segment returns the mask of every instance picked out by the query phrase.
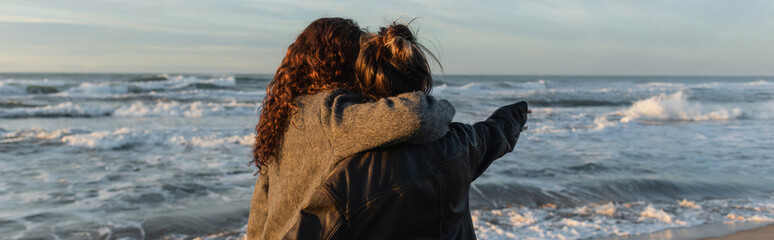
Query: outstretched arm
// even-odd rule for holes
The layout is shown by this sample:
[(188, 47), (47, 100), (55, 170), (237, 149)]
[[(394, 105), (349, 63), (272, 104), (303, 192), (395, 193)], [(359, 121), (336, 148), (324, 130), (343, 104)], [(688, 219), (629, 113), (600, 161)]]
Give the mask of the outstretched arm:
[(463, 129), (467, 132), (469, 136), (476, 136), (468, 139), (470, 148), (470, 163), (473, 179), (479, 177), (489, 166), (492, 162), (507, 153), (512, 151), (527, 120), (528, 107), (526, 102), (522, 101), (515, 104), (504, 106), (496, 110), (487, 120), (476, 123), (472, 126), (468, 125)]
[(345, 91), (338, 91), (328, 98), (322, 111), (321, 120), (323, 127), (327, 127), (327, 132), (337, 158), (338, 159), (363, 151), (377, 147), (401, 143), (422, 143), (434, 141), (447, 133), (449, 125), (455, 112), (453, 107), (447, 100), (438, 100), (421, 92), (406, 93), (372, 102), (363, 102), (355, 94)]

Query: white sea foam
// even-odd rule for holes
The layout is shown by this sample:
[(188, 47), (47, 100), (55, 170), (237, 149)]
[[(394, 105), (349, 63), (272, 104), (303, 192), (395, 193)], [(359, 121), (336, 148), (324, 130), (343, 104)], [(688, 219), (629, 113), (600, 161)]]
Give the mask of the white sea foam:
[(53, 96), (72, 97), (99, 97), (114, 96), (118, 94), (126, 94), (137, 91), (143, 92), (158, 91), (174, 91), (184, 89), (203, 87), (219, 87), (226, 88), (236, 86), (236, 81), (234, 76), (226, 76), (206, 78), (202, 78), (194, 76), (185, 76), (181, 75), (173, 76), (162, 75), (168, 80), (160, 81), (132, 82), (126, 81), (108, 81), (82, 82), (84, 83), (50, 80), (16, 80), (12, 79), (0, 80), (0, 94), (7, 96), (14, 96), (32, 94), (37, 93), (35, 89), (42, 87), (46, 87), (51, 90), (56, 90)]
[(661, 209), (655, 209), (652, 205), (648, 205), (644, 210), (640, 212), (640, 216), (639, 220), (642, 221), (652, 218), (666, 223), (672, 223), (672, 216)]
[(681, 207), (689, 208), (700, 209), (701, 209), (701, 206), (697, 205), (696, 202), (690, 201), (686, 199), (684, 199), (678, 202)]
[(630, 108), (622, 113), (624, 117), (619, 121), (624, 122), (629, 122), (640, 119), (647, 120), (668, 120), (691, 121), (726, 120), (734, 119), (740, 117), (742, 113), (741, 109), (737, 108), (730, 109), (720, 108), (709, 110), (704, 107), (699, 103), (689, 101), (683, 92), (681, 91), (671, 94), (663, 94), (635, 102)]
[(748, 86), (770, 86), (774, 85), (774, 83), (769, 82), (761, 79), (761, 80), (756, 81), (747, 83)]
[(127, 85), (123, 85), (115, 84), (107, 82), (95, 83), (87, 82), (79, 85), (79, 86), (68, 89), (66, 93), (62, 93), (65, 95), (72, 95), (76, 94), (83, 95), (101, 95), (120, 94), (124, 94), (128, 92), (128, 88)]
[(48, 106), (29, 108), (0, 109), (0, 118), (18, 118), (41, 117), (86, 117), (107, 116), (111, 114), (113, 110), (111, 107), (103, 106), (84, 106), (75, 104), (71, 102), (65, 102), (52, 106)]
[(139, 101), (127, 106), (119, 108), (114, 112), (114, 116), (133, 117), (160, 116), (175, 116), (198, 117), (211, 115), (220, 116), (247, 116), (256, 114), (256, 106), (252, 104), (238, 103), (234, 101), (225, 104), (209, 102), (205, 104), (200, 101), (186, 104), (173, 101), (171, 102), (158, 102), (153, 105), (147, 105)]
[(158, 137), (145, 133), (133, 131), (128, 128), (122, 128), (111, 131), (99, 131), (86, 134), (81, 134), (65, 136), (61, 140), (71, 146), (81, 147), (93, 149), (101, 149), (105, 150), (122, 148), (141, 143), (151, 144), (153, 143), (160, 142)]
[(7, 143), (20, 142), (30, 140), (47, 140), (64, 143), (70, 147), (106, 150), (142, 145), (168, 145), (175, 146), (179, 145), (203, 148), (209, 148), (230, 145), (252, 146), (254, 140), (254, 134), (239, 135), (219, 134), (200, 135), (199, 131), (189, 131), (167, 134), (160, 132), (129, 128), (120, 128), (111, 130), (93, 131), (89, 131), (78, 129), (71, 129), (67, 128), (48, 131), (39, 127), (32, 128), (9, 132), (4, 134), (0, 140), (0, 144)]
[(522, 84), (521, 87), (528, 89), (546, 89), (549, 83), (549, 81), (543, 80), (542, 79), (534, 82), (527, 82)]
[(181, 75), (173, 76), (169, 76), (163, 75), (168, 79), (165, 81), (160, 81), (138, 82), (131, 83), (131, 86), (142, 89), (149, 90), (171, 90), (183, 88), (191, 86), (193, 84), (201, 83), (210, 84), (221, 87), (231, 87), (236, 85), (236, 79), (232, 76), (226, 76), (203, 79), (195, 76), (185, 76)]
[(615, 214), (616, 210), (616, 209), (615, 205), (611, 202), (609, 202), (609, 203), (597, 206), (596, 208), (595, 206), (595, 212), (600, 215), (604, 216), (611, 217)]
[(215, 136), (214, 135), (208, 136), (191, 136), (189, 137), (180, 135), (176, 135), (171, 138), (171, 142), (181, 145), (203, 147), (209, 147), (220, 146), (230, 144), (234, 144), (250, 146), (254, 143), (254, 135), (241, 135), (221, 137)]
[(42, 79), (5, 79), (0, 81), (0, 86), (14, 86), (23, 89), (27, 87), (32, 85), (37, 86), (58, 87), (62, 87), (68, 85), (68, 82), (56, 80)]
[(596, 117), (593, 123), (594, 123), (594, 126), (591, 128), (595, 130), (600, 130), (605, 128), (607, 127), (614, 126), (616, 122), (612, 122), (607, 119), (607, 116), (599, 116), (597, 117)]
[(637, 85), (641, 87), (670, 87), (681, 88), (685, 87), (685, 84), (679, 83), (660, 82), (649, 82), (651, 83)]
[[(658, 204), (638, 202), (621, 204), (608, 203), (604, 204), (592, 204), (571, 208), (511, 208), (491, 210), (473, 210), (472, 215), (477, 237), (481, 239), (512, 239), (516, 236), (521, 239), (579, 239), (612, 236), (627, 236), (655, 232), (671, 228), (677, 228), (695, 226), (708, 223), (731, 222), (774, 222), (774, 207), (771, 203), (772, 199), (766, 199), (757, 201), (737, 200), (713, 200), (698, 202), (693, 202), (686, 200), (676, 204)], [(687, 202), (697, 205), (688, 207), (682, 206)], [(702, 206), (707, 209), (712, 209), (706, 211), (702, 210)]]
[(205, 116), (245, 116), (256, 115), (257, 105), (249, 103), (241, 103), (234, 101), (226, 103), (216, 103), (210, 102), (204, 103), (200, 101), (189, 103), (182, 103), (175, 101), (165, 102), (159, 101), (154, 104), (147, 104), (137, 101), (129, 105), (116, 108), (109, 106), (86, 106), (77, 104), (70, 102), (61, 103), (53, 106), (48, 106), (29, 108), (0, 109), (0, 118), (19, 118), (42, 117), (98, 117), (107, 116), (130, 117), (170, 116), (200, 117)]
[(451, 86), (444, 84), (434, 87), (433, 92), (440, 95), (447, 94), (459, 94), (463, 93), (474, 94), (497, 93), (502, 94), (524, 94), (533, 91), (545, 91), (549, 90), (554, 91), (556, 90), (547, 88), (548, 81), (543, 80), (532, 82), (504, 82), (486, 83), (474, 82), (459, 86)]
[(34, 139), (52, 140), (56, 140), (60, 139), (65, 136), (72, 134), (72, 132), (69, 128), (53, 130), (54, 131), (47, 131), (39, 127), (32, 127), (32, 128), (16, 131), (5, 133), (3, 137), (0, 141), (0, 143), (8, 143), (17, 142)]

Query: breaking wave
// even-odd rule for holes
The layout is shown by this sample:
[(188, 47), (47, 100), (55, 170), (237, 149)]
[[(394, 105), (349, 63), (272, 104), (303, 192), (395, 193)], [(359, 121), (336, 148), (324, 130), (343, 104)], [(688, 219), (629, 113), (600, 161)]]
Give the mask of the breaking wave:
[(61, 103), (53, 106), (31, 107), (18, 107), (6, 109), (0, 109), (0, 118), (25, 118), (48, 117), (68, 117), (72, 118), (113, 116), (120, 117), (182, 116), (189, 117), (216, 116), (246, 116), (255, 115), (257, 108), (256, 104), (246, 103), (239, 103), (235, 101), (224, 103), (203, 102), (199, 101), (188, 103), (181, 103), (176, 101), (166, 102), (159, 101), (152, 104), (148, 104), (138, 101), (130, 105), (117, 107), (105, 106), (97, 106), (81, 105), (70, 102)]
[(48, 117), (92, 117), (109, 116), (113, 113), (114, 109), (106, 106), (83, 106), (75, 104), (71, 102), (66, 102), (55, 105), (29, 108), (18, 108), (4, 109), (0, 110), (0, 118), (25, 118)]
[(75, 82), (55, 81), (44, 80), (6, 80), (0, 81), (0, 92), (4, 95), (15, 95), (42, 94), (60, 96), (85, 96), (92, 97), (109, 96), (113, 94), (141, 93), (163, 91), (175, 91), (197, 89), (207, 90), (222, 89), (233, 89), (237, 84), (237, 79), (233, 76), (227, 76), (207, 78), (202, 78), (194, 76), (173, 76), (161, 75), (161, 76), (137, 78), (126, 81)]
[(211, 148), (232, 145), (251, 146), (254, 141), (254, 134), (203, 133), (189, 132), (178, 132), (166, 133), (125, 127), (111, 130), (91, 131), (76, 129), (58, 129), (49, 131), (36, 127), (6, 133), (0, 136), (0, 144), (23, 144), (58, 143), (64, 146), (86, 149), (109, 150), (126, 149), (139, 146), (148, 145), (184, 146), (202, 148)]
[(619, 203), (594, 203), (575, 207), (563, 208), (548, 204), (536, 208), (514, 207), (492, 210), (473, 210), (472, 214), (477, 237), (481, 239), (582, 239), (615, 236), (629, 236), (660, 231), (665, 229), (690, 227), (710, 223), (733, 223), (752, 222), (769, 223), (774, 222), (774, 200), (770, 199), (749, 200), (745, 199), (693, 201), (685, 199), (662, 203), (633, 202)]
[(635, 102), (630, 108), (621, 113), (624, 117), (619, 121), (624, 122), (630, 122), (636, 120), (678, 121), (698, 121), (721, 120), (728, 120), (740, 118), (743, 114), (742, 110), (738, 108), (727, 109), (722, 107), (708, 108), (697, 102), (690, 102), (684, 92), (680, 91), (672, 94), (663, 94)]

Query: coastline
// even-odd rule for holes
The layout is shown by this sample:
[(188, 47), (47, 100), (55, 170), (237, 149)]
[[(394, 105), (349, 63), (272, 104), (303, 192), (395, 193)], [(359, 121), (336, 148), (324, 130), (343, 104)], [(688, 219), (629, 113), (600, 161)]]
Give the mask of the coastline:
[(716, 223), (706, 224), (694, 227), (670, 229), (653, 233), (629, 236), (615, 236), (603, 238), (591, 238), (595, 240), (642, 240), (665, 239), (690, 239), (713, 240), (757, 239), (774, 239), (774, 223), (768, 222), (731, 222), (729, 223)]
[(774, 224), (769, 224), (762, 227), (745, 230), (741, 231), (731, 234), (719, 237), (706, 238), (703, 240), (730, 240), (753, 239), (774, 239)]

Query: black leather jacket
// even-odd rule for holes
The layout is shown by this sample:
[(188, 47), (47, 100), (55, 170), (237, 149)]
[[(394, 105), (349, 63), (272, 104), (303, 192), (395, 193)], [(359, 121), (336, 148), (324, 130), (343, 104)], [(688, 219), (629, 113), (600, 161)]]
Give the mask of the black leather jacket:
[(452, 122), (449, 132), (439, 140), (423, 145), (399, 145), (372, 150), (351, 156), (340, 163), (317, 190), (308, 205), (303, 208), (295, 225), (286, 235), (285, 239), (476, 239), (468, 204), (469, 200), (468, 194), (471, 182), (481, 175), (494, 160), (513, 150), (526, 120), (527, 103), (521, 102), (498, 109), (485, 121), (470, 125)]

